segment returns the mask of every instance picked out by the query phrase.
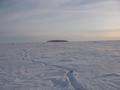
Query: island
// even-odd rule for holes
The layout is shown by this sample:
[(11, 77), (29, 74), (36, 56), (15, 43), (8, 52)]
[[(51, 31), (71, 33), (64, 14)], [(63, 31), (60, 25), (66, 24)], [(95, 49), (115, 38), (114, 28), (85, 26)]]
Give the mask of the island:
[(49, 42), (69, 42), (66, 40), (48, 40), (50, 41), (46, 41)]

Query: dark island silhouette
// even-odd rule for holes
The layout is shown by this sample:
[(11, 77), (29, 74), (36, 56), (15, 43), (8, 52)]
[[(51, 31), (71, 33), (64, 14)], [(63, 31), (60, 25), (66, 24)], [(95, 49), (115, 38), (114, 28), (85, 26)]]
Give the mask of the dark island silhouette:
[(69, 42), (66, 40), (48, 40), (50, 41), (46, 41), (49, 42)]

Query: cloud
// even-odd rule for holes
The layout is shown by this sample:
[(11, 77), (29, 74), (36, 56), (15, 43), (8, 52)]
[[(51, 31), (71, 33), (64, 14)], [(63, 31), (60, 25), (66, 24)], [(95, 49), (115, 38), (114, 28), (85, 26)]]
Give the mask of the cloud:
[[(74, 16), (74, 13), (79, 15), (79, 13), (81, 13), (88, 12), (85, 14), (91, 14), (91, 12), (95, 14), (98, 14), (93, 16), (101, 15), (106, 14), (108, 15), (110, 13), (117, 12), (115, 1), (113, 4), (113, 1), (109, 0), (109, 3), (108, 1), (107, 3), (108, 0), (104, 1), (106, 0), (35, 0), (36, 1), (32, 0), (27, 0), (23, 1), (17, 0), (11, 0), (12, 3), (10, 3), (11, 7), (15, 7), (13, 8), (17, 9), (15, 10), (12, 8), (11, 9), (10, 11), (9, 9), (9, 13), (4, 14), (0, 17), (1, 21), (2, 22), (6, 22), (10, 21), (10, 23), (13, 19), (13, 21), (18, 19), (21, 20), (27, 18), (35, 17), (38, 16), (43, 19), (44, 18), (48, 18), (49, 16), (49, 18), (53, 16), (58, 16), (62, 15), (64, 18), (64, 14), (65, 15), (73, 14)], [(93, 4), (93, 3), (97, 3), (98, 4)], [(73, 8), (72, 6), (73, 3)], [(66, 7), (69, 6), (68, 8)], [(91, 4), (92, 2), (92, 6)], [(86, 5), (87, 3), (87, 7)], [(101, 2), (103, 3), (100, 3)]]
[[(119, 3), (117, 3), (117, 0), (2, 0), (4, 1), (0, 1), (0, 27), (0, 31), (10, 32), (12, 33), (3, 34), (2, 36), (21, 36), (29, 36), (34, 37), (38, 36), (39, 37), (58, 37), (56, 36), (62, 37), (66, 37), (67, 32), (68, 34), (69, 35), (75, 37), (75, 35), (76, 35), (76, 40), (79, 36), (75, 34), (79, 33), (81, 37), (89, 39), (89, 37), (98, 37), (98, 38), (102, 37), (107, 33), (111, 39), (110, 33), (115, 35), (115, 33), (111, 32), (111, 33), (106, 32), (103, 36), (103, 32), (96, 32), (100, 30), (103, 31), (108, 31), (105, 29), (112, 30), (120, 28), (120, 17), (119, 19), (120, 14), (119, 7)], [(67, 36), (67, 37), (72, 39), (72, 37)], [(87, 33), (87, 31), (91, 31), (88, 34)], [(82, 32), (86, 32), (86, 33), (82, 33)]]

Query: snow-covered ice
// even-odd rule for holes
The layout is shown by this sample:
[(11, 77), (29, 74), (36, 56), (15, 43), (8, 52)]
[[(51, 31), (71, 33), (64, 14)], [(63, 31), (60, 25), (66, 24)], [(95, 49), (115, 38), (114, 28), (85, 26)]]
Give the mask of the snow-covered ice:
[(50, 42), (42, 43), (27, 43), (17, 44), (19, 43), (0, 44), (0, 90), (120, 90), (120, 41), (93, 41), (89, 42), (64, 42), (54, 43)]

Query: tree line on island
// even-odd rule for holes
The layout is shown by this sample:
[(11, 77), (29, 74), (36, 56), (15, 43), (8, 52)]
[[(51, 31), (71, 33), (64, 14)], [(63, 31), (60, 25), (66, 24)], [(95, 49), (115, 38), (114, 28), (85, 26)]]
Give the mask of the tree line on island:
[(46, 41), (49, 42), (69, 42), (66, 40), (48, 40), (50, 41)]

